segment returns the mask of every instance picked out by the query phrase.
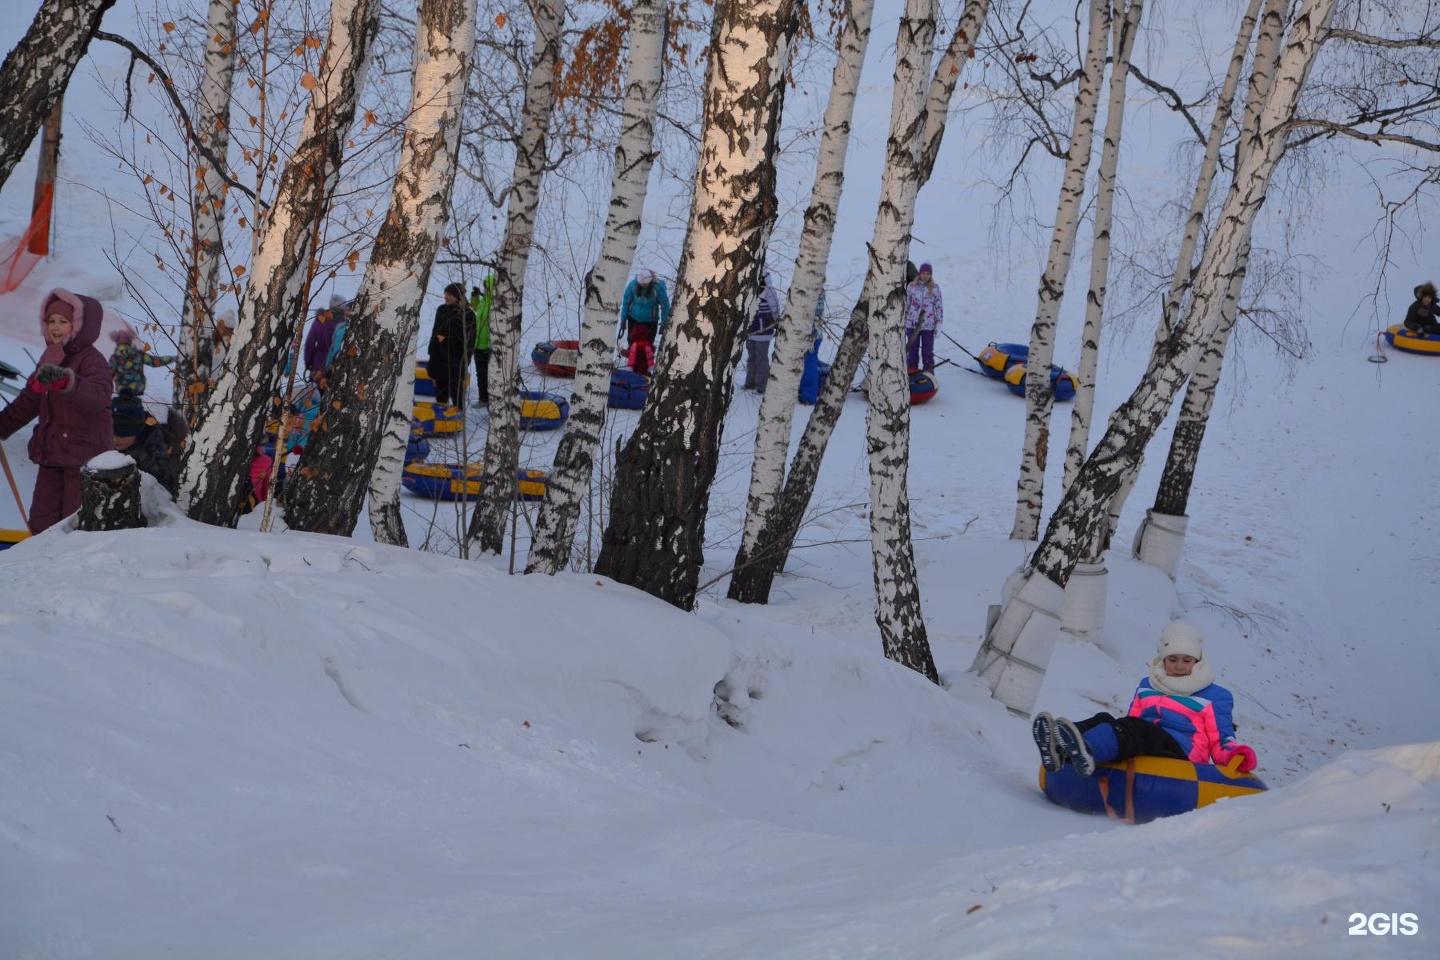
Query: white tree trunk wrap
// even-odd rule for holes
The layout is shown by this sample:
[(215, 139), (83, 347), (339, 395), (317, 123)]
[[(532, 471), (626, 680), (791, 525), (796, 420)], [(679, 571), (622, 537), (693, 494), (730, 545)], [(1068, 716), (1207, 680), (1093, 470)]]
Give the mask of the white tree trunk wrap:
[(1092, 641), (1100, 641), (1104, 631), (1106, 607), (1108, 600), (1108, 571), (1102, 559), (1089, 562), (1083, 561), (1077, 564), (1065, 588), (1061, 613), (1062, 629), (1075, 636)]
[[(1226, 74), (1213, 116), (1204, 154), (1199, 168), (1170, 290), (1156, 329), (1154, 350), (1158, 351), (1170, 336), (1184, 293), (1190, 284), (1195, 249), (1205, 218), (1224, 135), (1229, 126), (1234, 100), (1259, 15), (1262, 0), (1250, 0), (1250, 4), (1238, 30)], [(1100, 539), (1108, 541), (1117, 527), (1144, 458), (1143, 453), (1134, 473), (1127, 477), (1112, 502), (1106, 529)], [(1277, 31), (1283, 24), (1283, 9), (1279, 9), (1272, 18)], [(1286, 0), (1270, 0), (1272, 11)]]
[[(326, 402), (313, 426), (304, 459), (307, 470), (297, 471), (287, 488), (287, 522), (294, 529), (348, 536), (354, 532), (374, 476), (399, 478), (413, 405), (413, 356), (423, 297), (446, 225), (461, 133), (461, 116), (475, 37), (474, 5), (466, 0), (421, 0), (418, 12), (410, 101), (391, 198), (350, 314), (344, 344), (329, 369)], [(404, 530), (388, 526), (375, 532), (378, 542), (405, 544)], [(382, 505), (389, 499), (381, 488)]]
[(735, 566), (741, 567), (753, 553), (771, 509), (782, 488), (789, 449), (793, 414), (806, 352), (811, 348), (812, 317), (823, 287), (844, 180), (844, 165), (849, 142), (854, 107), (869, 37), (874, 0), (852, 0), (849, 17), (840, 37), (840, 51), (833, 73), (830, 98), (826, 108), (811, 200), (806, 213), (789, 297), (776, 333), (770, 379), (761, 404), (742, 540)]
[(1042, 576), (1032, 573), (1027, 576), (1017, 592), (1005, 602), (999, 616), (990, 628), (972, 666), (989, 687), (994, 697), (1016, 713), (1028, 715), (1036, 702), (1061, 626), (1061, 613), (1065, 598), (1065, 589)]
[(1129, 64), (1144, 7), (1144, 0), (1131, 0), (1128, 10), (1124, 10), (1124, 0), (1116, 0), (1111, 16), (1113, 35), (1111, 46), (1113, 50), (1105, 130), (1097, 179), (1090, 277), (1079, 365), (1075, 373), (1077, 389), (1072, 408), (1070, 437), (1066, 457), (1063, 487), (1068, 488), (1073, 482), (1088, 451), (1099, 350), (1108, 284), (1114, 201), (1120, 144), (1123, 132)]
[(519, 408), (516, 394), (525, 279), (547, 157), (548, 131), (555, 100), (554, 82), (567, 6), (564, 0), (539, 0), (535, 5), (534, 61), (526, 88), (523, 125), (517, 150), (491, 317), (491, 334), (489, 423), (484, 454), (485, 477), (467, 535), (467, 546), (498, 555), (503, 550), (505, 528), (516, 492), (519, 449)]
[(1176, 578), (1188, 524), (1188, 517), (1160, 514), (1152, 509), (1146, 511), (1146, 517), (1137, 530), (1132, 547), (1132, 556), (1136, 559), (1162, 570), (1172, 581)]
[(1090, 0), (1089, 33), (1082, 75), (1077, 89), (1070, 143), (1046, 268), (1040, 281), (1036, 316), (1030, 339), (1025, 378), (1026, 426), (1017, 489), (1016, 513), (1011, 539), (1032, 540), (1037, 538), (1043, 501), (1044, 477), (1048, 455), (1053, 395), (1049, 374), (1054, 352), (1055, 327), (1063, 297), (1081, 214), (1101, 85), (1104, 73), (1110, 21), (1110, 0)]
[(614, 350), (615, 321), (634, 257), (654, 158), (654, 117), (662, 83), (666, 9), (665, 0), (635, 0), (630, 16), (629, 64), (620, 138), (616, 148), (610, 205), (598, 259), (587, 283), (585, 311), (580, 330), (580, 354), (569, 420), (554, 459), (525, 571), (552, 575), (565, 569), (570, 558), (582, 500), (591, 482), (595, 454), (605, 422)]
[[(1200, 348), (1211, 339), (1220, 320), (1220, 301), (1266, 195), (1271, 176), (1283, 150), (1285, 135), (1337, 0), (1305, 0), (1287, 39), (1273, 85), (1260, 114), (1259, 133), (1252, 149), (1243, 149), (1217, 227), (1204, 251), (1186, 318), (1155, 356), (1137, 388), (1111, 419), (1109, 427), (1057, 509), (1032, 560), (1029, 582), (1044, 579), (1063, 589), (1098, 523), (1104, 523), (1113, 497), (1162, 420), (1196, 360)], [(1055, 638), (1002, 633), (997, 626), (983, 646), (977, 662), (990, 663), (992, 646), (1028, 665), (1023, 669), (1045, 668)], [(1003, 685), (1005, 668), (986, 672), (993, 693), (1014, 711), (1029, 712), (1035, 699), (1024, 699), (1029, 684)], [(1005, 611), (999, 621), (1008, 622)]]
[(902, 329), (905, 267), (919, 186), (919, 153), (924, 125), (926, 87), (935, 34), (933, 0), (908, 0), (897, 43), (890, 133), (872, 244), (872, 267), (881, 280), (872, 294), (869, 315), (870, 380), (867, 443), (870, 454), (870, 513), (877, 622), (886, 656), (939, 682), (924, 629), (911, 530), (908, 494), (909, 425), (910, 403)]
[(193, 383), (215, 377), (210, 349), (223, 255), (223, 226), (227, 195), (230, 107), (236, 55), (236, 5), (234, 0), (209, 0), (207, 39), (195, 134), (211, 156), (194, 155), (194, 163), (198, 168), (194, 193), (190, 274), (183, 302), (174, 383), (174, 401), (193, 416), (195, 401), (204, 391), (190, 391)]
[(328, 32), (299, 140), (282, 174), (277, 195), (252, 262), (251, 279), (243, 297), (232, 348), (212, 394), (210, 405), (190, 436), (179, 482), (179, 503), (191, 518), (225, 526), (235, 523), (254, 451), (272, 411), (276, 385), (300, 319), (306, 314), (307, 286), (319, 231), (339, 179), (340, 161), (378, 26), (378, 4), (372, 0), (334, 0)]

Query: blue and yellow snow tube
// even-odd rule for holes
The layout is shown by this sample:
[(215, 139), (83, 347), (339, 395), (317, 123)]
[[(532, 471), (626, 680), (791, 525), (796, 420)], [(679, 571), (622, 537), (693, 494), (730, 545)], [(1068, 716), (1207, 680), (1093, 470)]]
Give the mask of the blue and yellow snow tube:
[(631, 370), (621, 369), (613, 372), (608, 397), (608, 406), (612, 408), (637, 410), (642, 409), (648, 397), (651, 382), (647, 378)]
[[(1053, 364), (1050, 368), (1050, 378), (1055, 400), (1062, 402), (1073, 400), (1076, 393), (1076, 382), (1073, 374)], [(1004, 379), (1011, 392), (1022, 398), (1025, 394), (1026, 363), (1016, 362), (1011, 365), (1004, 375)]]
[(452, 405), (440, 408), (432, 401), (422, 401), (415, 404), (413, 409), (412, 432), (419, 432), (427, 436), (452, 434), (460, 432), (464, 426), (464, 413)]
[(1099, 765), (1092, 777), (1081, 777), (1069, 763), (1053, 773), (1040, 769), (1039, 782), (1041, 790), (1052, 803), (1083, 813), (1102, 814), (1127, 823), (1144, 823), (1158, 818), (1183, 814), (1225, 798), (1246, 796), (1264, 792), (1268, 788), (1258, 777), (1207, 764), (1196, 764), (1183, 760), (1150, 756), (1139, 756), (1126, 761)]
[(992, 343), (984, 348), (976, 359), (981, 373), (995, 379), (1003, 379), (1010, 367), (1016, 363), (1023, 363), (1028, 357), (1028, 345), (1009, 343)]
[[(416, 364), (414, 388), (414, 395), (418, 397), (434, 397), (436, 393), (435, 381), (428, 372), (428, 361), (420, 360)], [(464, 378), (463, 388), (468, 388), (470, 381), (470, 376), (468, 366)]]
[[(473, 500), (478, 496), (483, 486), (484, 469), (482, 464), (473, 463), (462, 466), (455, 464), (434, 464), (414, 462), (406, 465), (402, 474), (402, 486), (411, 492), (430, 499), (446, 501)], [(522, 468), (517, 471), (519, 499), (523, 501), (537, 501), (544, 498), (549, 474), (542, 470)]]
[(519, 396), (520, 410), (520, 428), (528, 430), (549, 430), (556, 429), (563, 425), (569, 414), (569, 405), (567, 400), (556, 394), (539, 391), (521, 391)]
[(1428, 335), (1421, 334), (1406, 328), (1401, 323), (1388, 328), (1384, 333), (1387, 342), (1396, 349), (1406, 352), (1429, 355), (1440, 355), (1440, 336)]
[(28, 530), (12, 529), (0, 529), (0, 550), (6, 550), (30, 536)]

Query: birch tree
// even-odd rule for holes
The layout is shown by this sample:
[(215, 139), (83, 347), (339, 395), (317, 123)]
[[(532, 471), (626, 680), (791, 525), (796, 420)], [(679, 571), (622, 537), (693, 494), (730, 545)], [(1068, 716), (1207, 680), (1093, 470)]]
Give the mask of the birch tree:
[(939, 683), (924, 626), (909, 515), (908, 478), (910, 427), (909, 383), (902, 335), (906, 265), (920, 180), (919, 154), (925, 122), (925, 84), (935, 36), (934, 0), (908, 0), (898, 36), (893, 91), (891, 127), (871, 250), (871, 266), (882, 281), (874, 287), (869, 308), (870, 385), (866, 440), (870, 456), (870, 514), (877, 621), (885, 656)]
[[(1168, 339), (1191, 281), (1196, 248), (1205, 220), (1225, 134), (1230, 125), (1234, 102), (1264, 0), (1251, 0), (1242, 18), (1214, 112), (1196, 178), (1170, 288), (1163, 302), (1161, 317), (1156, 329), (1155, 342), (1157, 349)], [(1117, 525), (1139, 469), (1131, 472), (1112, 501), (1106, 526), (1097, 535), (1089, 553), (1093, 556), (1106, 549)], [(1283, 29), (1285, 0), (1268, 0), (1265, 18), (1275, 40), (1273, 48), (1278, 50), (1278, 36)], [(1273, 73), (1273, 53), (1268, 67), (1261, 67)]]
[[(790, 445), (792, 418), (806, 354), (811, 347), (812, 316), (822, 293), (844, 179), (844, 165), (850, 139), (851, 123), (870, 33), (874, 0), (851, 0), (839, 38), (839, 52), (833, 74), (830, 97), (825, 113), (810, 205), (806, 210), (790, 295), (776, 332), (771, 378), (762, 399), (742, 538), (733, 566), (736, 571), (748, 566), (766, 520), (782, 488)], [(754, 599), (745, 588), (749, 580), (732, 578), (729, 589), (730, 598), (750, 602)]]
[[(385, 461), (378, 475), (398, 488), (413, 406), (414, 352), (422, 300), (446, 223), (456, 167), (466, 82), (471, 65), (475, 33), (475, 8), (472, 0), (421, 0), (417, 19), (411, 99), (389, 210), (381, 227), (348, 322), (343, 345), (327, 373), (324, 404), (313, 426), (302, 463), (287, 486), (286, 523), (293, 529), (349, 536), (354, 530), (378, 460)], [(376, 541), (405, 544), (404, 526), (384, 520), (375, 527)], [(380, 488), (381, 503), (390, 500)]]
[(234, 0), (210, 0), (199, 103), (195, 131), (194, 193), (190, 254), (173, 377), (174, 399), (189, 423), (196, 422), (214, 371), (211, 341), (223, 259), (223, 231), (229, 179), (230, 108), (237, 51), (236, 37), (237, 7)]
[(181, 470), (179, 503), (192, 519), (228, 527), (236, 521), (248, 476), (248, 468), (268, 417), (276, 414), (274, 389), (305, 307), (322, 225), (335, 191), (346, 140), (378, 25), (378, 4), (372, 0), (335, 0), (318, 70), (307, 82), (313, 87), (300, 138), (285, 167), (252, 264), (251, 279), (242, 299), (232, 351), (216, 384), (210, 404), (191, 433)]
[[(750, 602), (767, 602), (775, 577), (781, 572), (798, 535), (811, 500), (823, 458), (867, 346), (870, 301), (879, 278), (869, 270), (839, 342), (828, 380), (814, 405), (786, 478), (785, 487), (766, 518), (749, 563), (732, 572), (730, 592)], [(989, 11), (989, 0), (969, 0), (933, 73), (926, 102), (925, 125), (919, 163), (919, 184), (922, 188), (932, 174), (944, 136), (949, 105)]]
[(583, 495), (591, 482), (595, 454), (605, 422), (614, 350), (614, 321), (635, 254), (654, 157), (655, 113), (662, 83), (667, 16), (665, 0), (636, 0), (630, 12), (630, 56), (620, 139), (616, 147), (611, 196), (603, 240), (597, 262), (586, 278), (585, 311), (580, 330), (580, 355), (569, 420), (556, 452), (525, 571), (555, 575), (569, 563)]
[(526, 87), (523, 125), (517, 149), (504, 238), (500, 247), (491, 323), (489, 426), (484, 452), (484, 481), (467, 533), (467, 546), (476, 545), (483, 551), (499, 555), (503, 548), (505, 524), (518, 489), (516, 475), (519, 454), (518, 357), (526, 269), (533, 241), (536, 212), (546, 166), (549, 125), (555, 101), (555, 76), (561, 49), (561, 36), (567, 11), (565, 0), (537, 0), (534, 6), (535, 20), (534, 60)]
[(756, 0), (750, 3), (728, 2), (718, 6), (708, 58), (699, 164), (667, 337), (650, 398), (617, 464), (617, 482), (595, 572), (640, 588), (683, 609), (693, 608), (703, 556), (706, 509), (744, 331), (758, 296), (760, 258), (776, 217), (775, 159), (788, 56), (798, 24), (797, 0)]
[(9, 53), (0, 67), (0, 186), (4, 185), (65, 90), (76, 66), (87, 50), (93, 34), (116, 0), (43, 0), (26, 34)]
[(1088, 43), (1076, 94), (1070, 142), (1047, 262), (1039, 286), (1036, 318), (1031, 330), (1025, 380), (1026, 424), (1017, 490), (1016, 513), (1011, 539), (1032, 540), (1037, 536), (1041, 512), (1054, 394), (1049, 372), (1053, 358), (1056, 321), (1064, 294), (1082, 209), (1111, 22), (1110, 0), (1090, 0)]
[(1199, 264), (1185, 318), (1153, 355), (1141, 382), (1110, 419), (1110, 425), (1055, 511), (1027, 571), (991, 626), (973, 665), (997, 699), (1014, 712), (1028, 714), (1033, 707), (1059, 631), (1058, 615), (1065, 586), (1084, 546), (1107, 517), (1110, 503), (1128, 473), (1138, 467), (1140, 454), (1150, 441), (1219, 321), (1219, 308), (1260, 209), (1283, 148), (1285, 136), (1337, 0), (1305, 0), (1289, 31), (1271, 89), (1260, 113), (1259, 133), (1251, 149), (1244, 149), (1218, 220)]

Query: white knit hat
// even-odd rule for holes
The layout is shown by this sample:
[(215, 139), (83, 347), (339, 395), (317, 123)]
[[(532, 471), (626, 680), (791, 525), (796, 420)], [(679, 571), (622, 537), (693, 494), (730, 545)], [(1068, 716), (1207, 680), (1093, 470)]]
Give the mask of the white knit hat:
[(653, 281), (654, 275), (652, 271), (648, 269), (643, 268), (637, 271), (636, 278), (637, 282), (641, 285), (648, 285)]
[(1195, 626), (1185, 621), (1178, 620), (1168, 623), (1162, 630), (1159, 640), (1159, 654), (1161, 658), (1172, 655), (1188, 655), (1198, 660), (1203, 660), (1203, 636)]

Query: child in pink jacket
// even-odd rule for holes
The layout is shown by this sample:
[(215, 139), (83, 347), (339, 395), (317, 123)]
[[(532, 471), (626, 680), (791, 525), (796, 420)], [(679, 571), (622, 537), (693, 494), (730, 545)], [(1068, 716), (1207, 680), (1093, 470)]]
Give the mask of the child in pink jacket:
[(92, 298), (57, 288), (48, 294), (41, 305), (41, 331), (47, 346), (25, 388), (0, 414), (0, 440), (6, 439), (34, 419), (39, 421), (27, 447), (31, 460), (39, 466), (31, 507), (30, 531), (36, 535), (80, 508), (80, 467), (93, 457), (114, 448), (110, 404), (113, 383), (107, 359), (95, 348), (103, 318), (102, 304)]

